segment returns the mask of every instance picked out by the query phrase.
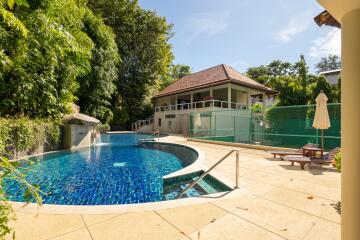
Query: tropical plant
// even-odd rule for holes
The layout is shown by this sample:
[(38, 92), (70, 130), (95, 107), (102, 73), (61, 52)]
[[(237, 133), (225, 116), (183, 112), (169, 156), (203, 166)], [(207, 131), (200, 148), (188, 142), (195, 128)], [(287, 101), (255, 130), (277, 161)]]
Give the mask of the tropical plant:
[(41, 205), (42, 201), (39, 188), (30, 184), (30, 183), (26, 181), (24, 173), (20, 172), (16, 166), (16, 164), (10, 162), (7, 157), (0, 156), (0, 240), (5, 240), (7, 235), (11, 234), (13, 239), (15, 238), (15, 233), (9, 225), (10, 221), (16, 219), (16, 216), (10, 204), (7, 200), (8, 200), (6, 194), (4, 190), (4, 178), (10, 179), (19, 182), (25, 189), (24, 194), (24, 198), (29, 200), (30, 198), (35, 199), (38, 205)]
[(340, 172), (341, 172), (341, 168), (342, 154), (340, 151), (335, 157), (335, 168)]

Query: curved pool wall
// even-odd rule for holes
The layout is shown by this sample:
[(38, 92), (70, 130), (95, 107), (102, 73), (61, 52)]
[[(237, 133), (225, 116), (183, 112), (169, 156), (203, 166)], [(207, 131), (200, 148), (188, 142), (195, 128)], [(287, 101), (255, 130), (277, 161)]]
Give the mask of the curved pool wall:
[[(199, 156), (196, 151), (188, 147), (173, 144), (159, 143), (155, 145), (148, 144), (145, 148), (138, 145), (139, 140), (150, 137), (148, 134), (106, 134), (101, 136), (101, 143), (88, 148), (51, 153), (31, 158), (31, 164), (27, 161), (20, 161), (19, 171), (27, 175), (26, 179), (33, 184), (37, 184), (44, 193), (42, 195), (44, 204), (76, 205), (109, 205), (154, 202), (165, 200), (163, 194), (163, 177), (193, 164)], [(5, 190), (11, 201), (25, 202), (23, 195), (24, 191), (18, 183), (9, 179), (4, 179)]]

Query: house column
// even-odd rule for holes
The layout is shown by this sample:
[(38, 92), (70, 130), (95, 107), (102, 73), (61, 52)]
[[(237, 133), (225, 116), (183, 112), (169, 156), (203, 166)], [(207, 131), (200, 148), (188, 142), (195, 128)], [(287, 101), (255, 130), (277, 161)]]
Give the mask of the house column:
[(230, 110), (231, 106), (231, 84), (228, 84), (228, 107)]
[(342, 209), (341, 214), (342, 218), (341, 222), (341, 239), (352, 240), (356, 240), (360, 239), (360, 229), (359, 225), (360, 219), (360, 158), (360, 150), (359, 146), (360, 138), (360, 126), (359, 122), (360, 116), (360, 110), (358, 102), (358, 98), (360, 90), (360, 70), (359, 66), (360, 60), (360, 9), (355, 9), (345, 14), (342, 18), (342, 70), (341, 117), (342, 121), (341, 125), (342, 143), (342, 180), (341, 207)]
[(193, 93), (191, 90), (190, 95), (190, 99), (191, 107), (189, 108), (193, 108)]
[[(212, 97), (213, 97), (213, 89), (214, 88), (210, 87), (209, 92), (209, 96)], [(210, 106), (212, 107), (216, 106), (215, 105), (214, 101), (213, 101)]]
[(175, 109), (177, 112), (178, 109), (178, 105), (177, 107), (178, 103), (178, 96), (176, 93), (175, 98)]
[(252, 108), (251, 95), (251, 91), (252, 90), (248, 89), (248, 109), (250, 110)]

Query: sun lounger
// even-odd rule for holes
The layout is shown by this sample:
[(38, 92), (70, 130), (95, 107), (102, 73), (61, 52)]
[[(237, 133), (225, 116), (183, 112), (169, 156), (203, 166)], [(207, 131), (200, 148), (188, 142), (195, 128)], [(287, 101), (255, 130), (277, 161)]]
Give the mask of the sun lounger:
[(306, 164), (321, 164), (319, 165), (326, 164), (331, 164), (332, 160), (334, 160), (336, 156), (340, 151), (342, 149), (338, 148), (336, 148), (327, 153), (321, 158), (314, 158), (306, 157), (295, 155), (288, 155), (283, 157), (283, 160), (289, 161), (293, 166), (295, 162), (296, 163), (300, 164), (302, 170), (303, 169)]
[(301, 168), (301, 169), (305, 169), (304, 168), (306, 164), (311, 164), (312, 161), (311, 160), (309, 157), (297, 156), (291, 155), (287, 155), (289, 156), (285, 156), (283, 159), (287, 161), (291, 162), (291, 165), (295, 165), (293, 164), (296, 163), (300, 164)]
[[(295, 151), (268, 151), (268, 153), (272, 154), (274, 157), (275, 159), (277, 155), (278, 156), (282, 159), (284, 156), (291, 155), (297, 155), (302, 156), (303, 154), (303, 149), (301, 148)], [(319, 145), (317, 144), (307, 144), (302, 147), (319, 147)]]

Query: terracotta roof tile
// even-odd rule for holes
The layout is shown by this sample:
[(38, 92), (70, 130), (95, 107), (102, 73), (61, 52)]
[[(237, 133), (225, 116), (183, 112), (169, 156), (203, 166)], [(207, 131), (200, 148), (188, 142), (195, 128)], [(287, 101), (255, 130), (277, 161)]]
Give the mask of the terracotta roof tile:
[(164, 96), (196, 89), (205, 88), (210, 86), (222, 84), (227, 83), (232, 83), (244, 86), (255, 89), (262, 90), (268, 93), (278, 93), (271, 89), (266, 87), (259, 83), (241, 74), (231, 67), (223, 64), (198, 72), (194, 73), (190, 75), (183, 77), (164, 89), (158, 94), (153, 98)]

